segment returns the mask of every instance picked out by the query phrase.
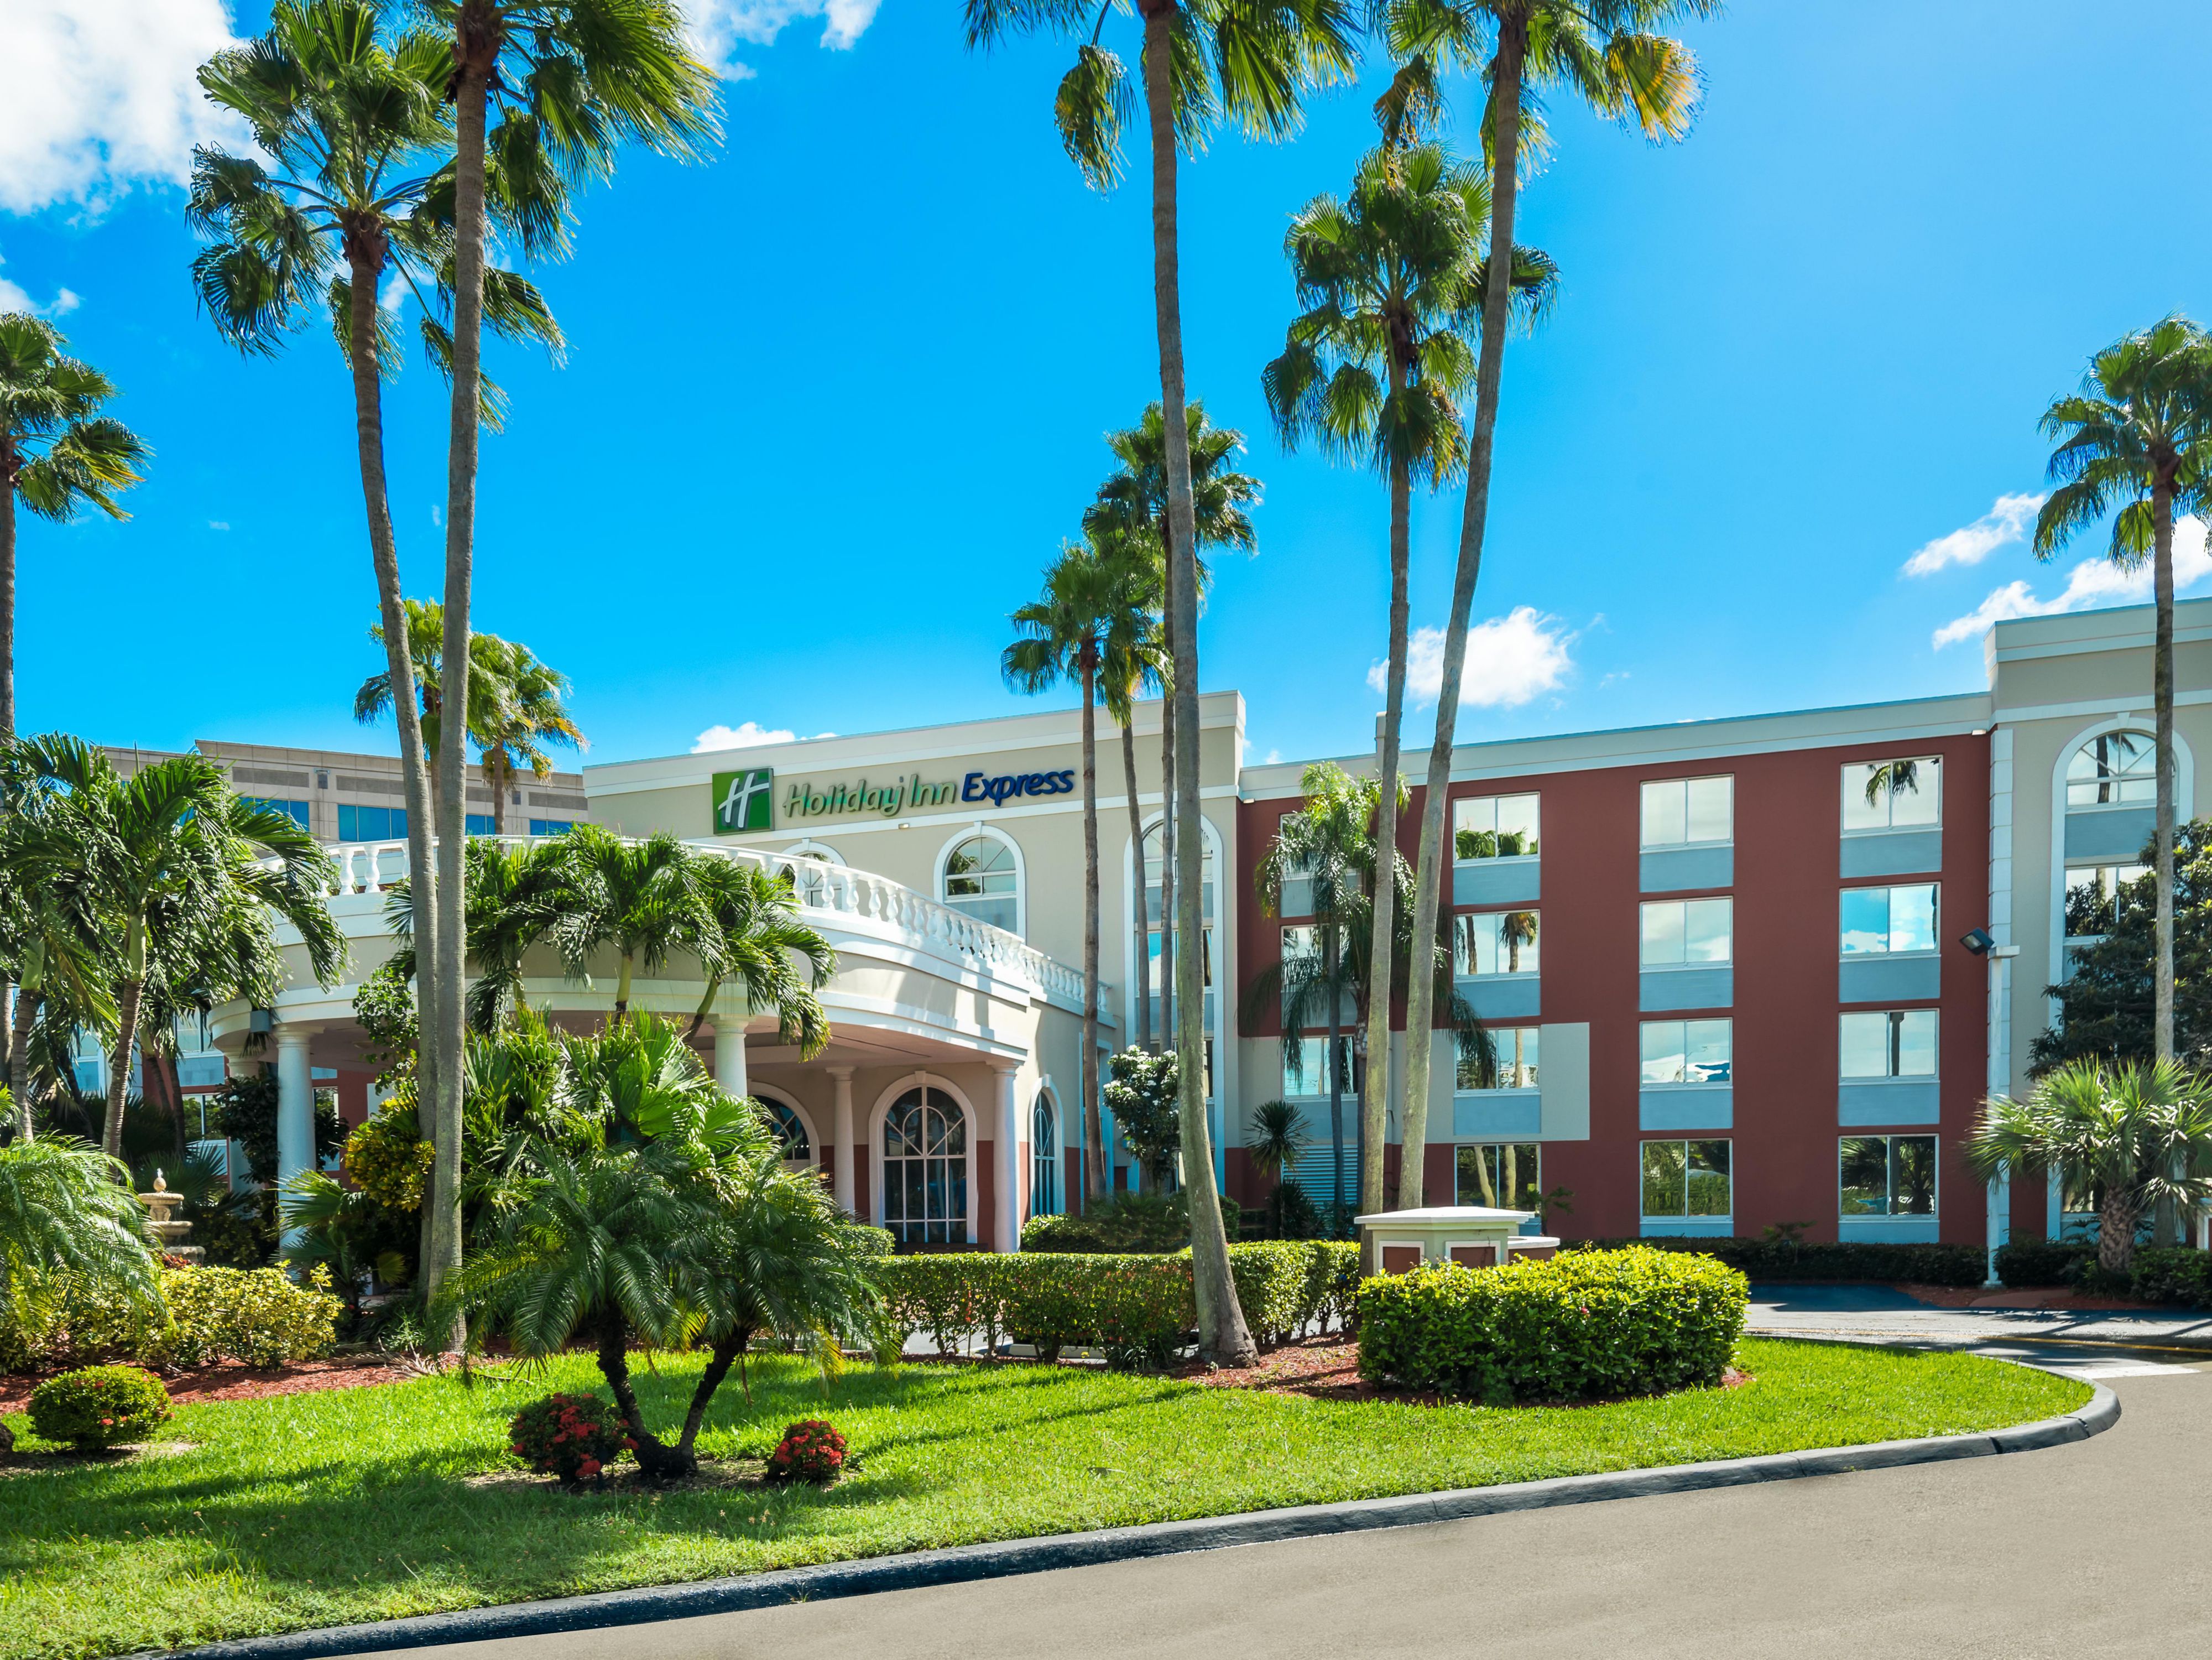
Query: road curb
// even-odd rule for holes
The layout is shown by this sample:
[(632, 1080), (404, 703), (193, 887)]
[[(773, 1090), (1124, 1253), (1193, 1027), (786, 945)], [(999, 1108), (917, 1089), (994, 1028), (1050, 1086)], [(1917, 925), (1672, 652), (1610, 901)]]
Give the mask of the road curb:
[(2087, 1439), (2111, 1427), (2121, 1413), (2112, 1389), (2094, 1383), (2092, 1401), (2070, 1414), (2008, 1429), (1322, 1505), (949, 1548), (659, 1587), (647, 1587), (223, 1642), (176, 1651), (175, 1660), (303, 1660), (626, 1626), (1306, 1537), (1403, 1527), (1605, 1500), (1701, 1490), (2037, 1450)]

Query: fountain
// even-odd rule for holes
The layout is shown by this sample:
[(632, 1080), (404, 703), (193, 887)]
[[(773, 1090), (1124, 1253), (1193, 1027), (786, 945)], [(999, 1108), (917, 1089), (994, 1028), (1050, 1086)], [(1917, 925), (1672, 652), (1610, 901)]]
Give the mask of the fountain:
[(191, 1223), (174, 1218), (173, 1213), (182, 1196), (167, 1189), (163, 1171), (157, 1167), (153, 1183), (153, 1191), (136, 1195), (148, 1211), (147, 1231), (156, 1240), (164, 1256), (198, 1267), (204, 1262), (204, 1248), (183, 1243), (191, 1233)]

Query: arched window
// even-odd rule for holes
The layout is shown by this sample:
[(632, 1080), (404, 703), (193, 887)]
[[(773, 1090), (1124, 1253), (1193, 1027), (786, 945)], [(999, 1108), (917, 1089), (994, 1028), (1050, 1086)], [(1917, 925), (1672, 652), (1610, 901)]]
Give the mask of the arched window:
[(1060, 1211), (1059, 1171), (1060, 1152), (1056, 1131), (1056, 1113), (1049, 1096), (1040, 1093), (1032, 1109), (1031, 1147), (1032, 1165), (1030, 1209), (1030, 1216), (1054, 1214)]
[(2098, 734), (2081, 745), (2069, 759), (2067, 769), (2067, 806), (2070, 808), (2120, 804), (2148, 805), (2155, 801), (2155, 741), (2151, 734), (2137, 731), (2118, 730)]
[(965, 1243), (968, 1207), (966, 1126), (959, 1104), (943, 1091), (919, 1085), (903, 1092), (889, 1110), (884, 1123), (883, 1212), (884, 1226), (903, 1243)]
[(945, 903), (985, 923), (1014, 933), (1020, 932), (1019, 870), (1012, 844), (996, 836), (976, 833), (959, 842), (945, 857), (940, 892)]
[(805, 1123), (789, 1106), (773, 1099), (762, 1099), (760, 1104), (764, 1108), (771, 1128), (781, 1145), (787, 1165), (811, 1167), (814, 1162), (814, 1154)]

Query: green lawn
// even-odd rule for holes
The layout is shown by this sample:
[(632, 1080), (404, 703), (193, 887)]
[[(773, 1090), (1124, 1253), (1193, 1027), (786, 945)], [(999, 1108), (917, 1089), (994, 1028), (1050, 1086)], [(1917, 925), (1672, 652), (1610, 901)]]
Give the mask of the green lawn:
[[(753, 1405), (726, 1386), (702, 1445), (710, 1456), (765, 1456), (787, 1420), (827, 1414), (848, 1434), (862, 1466), (830, 1492), (738, 1489), (570, 1497), (546, 1489), (466, 1486), (463, 1477), (507, 1468), (505, 1421), (548, 1387), (592, 1388), (600, 1380), (586, 1361), (563, 1361), (552, 1377), (464, 1386), (448, 1378), (179, 1409), (168, 1432), (195, 1450), (114, 1464), (71, 1465), (0, 1475), (0, 1656), (87, 1656), (972, 1541), (1270, 1507), (2000, 1426), (2068, 1411), (2088, 1398), (2087, 1386), (1981, 1359), (1747, 1340), (1740, 1359), (1757, 1380), (1741, 1388), (1577, 1409), (1484, 1410), (1310, 1402), (1067, 1367), (849, 1369), (825, 1404), (815, 1375), (794, 1360), (756, 1363)], [(672, 1422), (699, 1363), (677, 1356), (640, 1380), (655, 1422)]]

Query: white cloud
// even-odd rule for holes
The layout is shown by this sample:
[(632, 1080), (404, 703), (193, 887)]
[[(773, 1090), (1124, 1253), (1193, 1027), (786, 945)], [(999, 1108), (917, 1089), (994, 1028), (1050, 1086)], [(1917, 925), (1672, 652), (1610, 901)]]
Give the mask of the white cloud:
[[(1522, 605), (1504, 617), (1488, 619), (1469, 629), (1460, 700), (1462, 706), (1514, 708), (1559, 686), (1572, 665), (1569, 650), (1576, 636), (1565, 631), (1558, 619)], [(1415, 631), (1408, 642), (1408, 687), (1417, 702), (1433, 703), (1440, 694), (1444, 630), (1425, 627)], [(1379, 662), (1370, 668), (1367, 684), (1376, 692), (1387, 691), (1387, 665)]]
[(21, 214), (69, 202), (99, 207), (137, 182), (181, 183), (187, 176), (194, 143), (234, 130), (204, 98), (194, 76), (201, 62), (234, 41), (223, 0), (6, 0), (0, 6), (0, 30), (8, 45), (0, 54), (0, 209)]
[[(698, 734), (692, 747), (692, 753), (747, 748), (790, 743), (798, 740), (798, 734), (792, 729), (765, 729), (754, 721), (747, 721), (735, 727), (721, 724), (714, 725)], [(810, 740), (834, 737), (836, 733), (826, 732), (811, 735)]]
[(0, 313), (28, 313), (52, 318), (58, 318), (77, 309), (82, 304), (82, 297), (65, 287), (59, 288), (52, 301), (41, 305), (21, 285), (3, 277), (0, 277)]
[(2020, 540), (2047, 497), (2040, 493), (1999, 496), (1990, 511), (1972, 523), (1928, 542), (1914, 552), (1900, 569), (1905, 576), (1926, 576), (1953, 565), (1978, 564), (1998, 548)]
[(690, 27), (700, 54), (727, 79), (750, 79), (757, 71), (732, 57), (740, 42), (763, 46), (771, 45), (783, 28), (800, 17), (821, 16), (825, 21), (819, 44), (826, 49), (842, 50), (854, 46), (872, 21), (881, 0), (702, 0), (690, 10)]
[[(2039, 599), (2026, 580), (2015, 581), (1991, 592), (1974, 611), (1935, 630), (1931, 644), (1937, 648), (1980, 637), (1995, 623), (2013, 618), (2057, 614), (2105, 605), (2142, 603), (2152, 598), (2154, 572), (2149, 560), (2125, 571), (2105, 557), (2094, 557), (2072, 566), (2063, 589), (2050, 599)], [(2173, 560), (2176, 590), (2186, 588), (2212, 575), (2212, 552), (2208, 552), (2205, 523), (2192, 516), (2183, 518), (2175, 526)]]
[(211, 531), (228, 532), (232, 528), (229, 521), (214, 520), (209, 520), (208, 526)]

